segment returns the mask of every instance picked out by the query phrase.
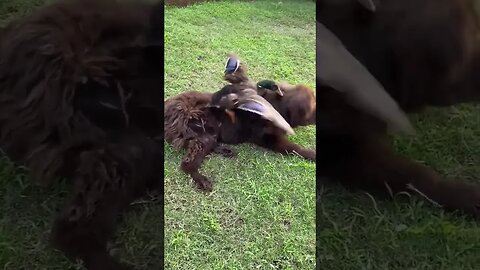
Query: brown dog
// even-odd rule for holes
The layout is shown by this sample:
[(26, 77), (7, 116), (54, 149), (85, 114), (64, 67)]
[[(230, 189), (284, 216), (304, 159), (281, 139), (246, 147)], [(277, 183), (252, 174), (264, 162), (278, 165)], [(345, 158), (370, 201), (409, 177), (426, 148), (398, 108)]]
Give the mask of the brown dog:
[(267, 90), (258, 90), (258, 94), (262, 96), (272, 104), (293, 128), (301, 126), (316, 125), (316, 98), (313, 90), (307, 86), (303, 84), (292, 85), (285, 82), (283, 82), (276, 85), (282, 92), (283, 96), (279, 96), (276, 92)]
[(206, 156), (213, 152), (221, 154), (227, 157), (232, 157), (235, 155), (233, 151), (219, 144), (218, 139), (218, 135), (220, 124), (211, 114), (208, 105), (210, 104), (212, 93), (208, 93), (193, 91), (187, 91), (166, 100), (164, 106), (164, 123), (165, 139), (168, 143), (172, 144), (175, 149), (187, 149), (187, 154), (183, 159), (181, 165), (181, 170), (191, 176), (198, 189), (206, 191), (212, 191), (212, 185), (208, 178), (199, 172), (202, 163)]
[(206, 156), (212, 153), (218, 153), (227, 157), (234, 157), (234, 152), (221, 144), (229, 144), (252, 143), (282, 154), (297, 154), (309, 160), (315, 161), (315, 151), (306, 149), (291, 142), (287, 138), (284, 130), (276, 126), (270, 121), (264, 119), (258, 115), (243, 111), (236, 111), (234, 120), (220, 108), (214, 107), (229, 89), (233, 85), (228, 85), (215, 93), (205, 93), (194, 91), (188, 91), (167, 99), (164, 106), (165, 119), (164, 124), (165, 140), (177, 149), (186, 149), (187, 153), (182, 161), (181, 169), (191, 177), (198, 188), (205, 191), (212, 191), (211, 181), (199, 172), (202, 163)]
[(163, 21), (163, 3), (152, 5), (139, 2), (128, 3), (112, 0), (62, 0), (38, 10), (27, 16), (9, 23), (1, 32), (0, 48), (0, 146), (13, 161), (28, 166), (32, 178), (38, 182), (46, 184), (57, 178), (67, 178), (72, 188), (70, 195), (54, 222), (51, 239), (53, 244), (73, 260), (82, 259), (88, 270), (116, 270), (129, 268), (113, 258), (107, 250), (107, 240), (113, 236), (117, 216), (134, 200), (148, 191), (162, 188), (162, 173), (157, 171), (158, 163), (163, 160), (162, 103), (163, 67), (163, 36), (161, 32)]
[[(321, 22), (333, 32), (350, 52), (383, 84), (385, 88), (405, 111), (414, 112), (428, 106), (442, 106), (465, 102), (479, 101), (480, 96), (478, 75), (479, 59), (479, 17), (474, 13), (473, 0), (427, 0), (421, 1), (407, 0), (403, 1), (387, 0), (374, 1), (379, 6), (366, 9), (354, 1), (323, 0), (318, 2), (317, 22)], [(460, 210), (474, 216), (480, 216), (480, 185), (460, 180), (445, 179), (430, 168), (395, 154), (387, 142), (386, 125), (381, 121), (382, 115), (369, 115), (348, 103), (345, 95), (337, 91), (336, 86), (318, 80), (317, 89), (320, 116), (317, 135), (321, 150), (319, 168), (320, 175), (343, 183), (349, 187), (356, 187), (386, 195), (392, 195), (402, 191), (420, 195), (435, 204), (449, 210)], [(329, 65), (321, 67), (322, 59), (317, 59), (317, 69), (328, 73)], [(317, 34), (317, 48), (326, 43)], [(361, 86), (362, 80), (355, 80)]]

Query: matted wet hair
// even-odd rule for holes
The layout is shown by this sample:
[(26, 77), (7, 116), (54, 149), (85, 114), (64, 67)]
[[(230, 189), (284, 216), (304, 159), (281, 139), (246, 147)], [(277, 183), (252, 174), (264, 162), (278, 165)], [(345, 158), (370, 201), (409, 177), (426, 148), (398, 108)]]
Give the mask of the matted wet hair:
[(149, 4), (139, 1), (91, 0), (62, 0), (38, 10), (22, 18), (10, 22), (0, 33), (0, 147), (13, 160), (28, 167), (31, 177), (39, 183), (46, 184), (58, 177), (67, 177), (72, 185), (70, 197), (56, 219), (52, 233), (53, 244), (72, 259), (82, 259), (88, 269), (125, 269), (106, 251), (106, 241), (113, 233), (116, 217), (130, 202), (150, 189), (162, 187), (162, 171), (157, 171), (158, 163), (163, 162), (163, 33), (163, 2)]

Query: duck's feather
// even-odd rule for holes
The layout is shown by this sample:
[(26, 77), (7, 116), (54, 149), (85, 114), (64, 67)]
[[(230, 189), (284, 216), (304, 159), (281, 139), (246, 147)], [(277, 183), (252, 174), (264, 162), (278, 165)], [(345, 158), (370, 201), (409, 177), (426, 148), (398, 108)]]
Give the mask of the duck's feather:
[(249, 99), (242, 102), (237, 108), (237, 109), (245, 111), (256, 114), (269, 121), (273, 123), (277, 127), (285, 131), (289, 135), (294, 134), (294, 132), (290, 125), (286, 121), (272, 106), (268, 106), (260, 101), (255, 99)]
[(240, 60), (237, 58), (233, 57), (229, 57), (226, 62), (225, 67), (225, 74), (231, 74), (235, 72), (239, 68), (240, 64)]
[(242, 104), (238, 106), (238, 110), (239, 109), (257, 114), (263, 116), (267, 109), (264, 105), (259, 102), (255, 100), (249, 100), (249, 101)]

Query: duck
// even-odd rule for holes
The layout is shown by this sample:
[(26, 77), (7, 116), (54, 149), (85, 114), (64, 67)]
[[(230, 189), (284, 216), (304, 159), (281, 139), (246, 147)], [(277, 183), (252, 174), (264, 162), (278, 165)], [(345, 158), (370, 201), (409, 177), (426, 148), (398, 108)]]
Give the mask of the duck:
[(266, 91), (272, 91), (277, 94), (280, 98), (284, 96), (284, 92), (276, 82), (272, 80), (262, 80), (258, 82), (257, 81), (256, 87), (257, 85), (257, 92), (261, 95), (263, 96), (265, 90)]
[(247, 88), (237, 92), (227, 94), (221, 97), (217, 104), (214, 103), (209, 106), (224, 110), (234, 124), (236, 120), (236, 116), (235, 112), (238, 110), (254, 114), (259, 116), (266, 120), (270, 121), (273, 125), (281, 129), (288, 135), (294, 134), (294, 130), (284, 118), (268, 101), (258, 94), (256, 90), (252, 88)]
[(230, 84), (238, 86), (236, 90), (240, 91), (246, 88), (252, 88), (257, 90), (257, 92), (263, 96), (266, 92), (266, 90), (272, 91), (278, 94), (279, 98), (283, 96), (283, 92), (275, 81), (271, 80), (262, 80), (256, 83), (249, 78), (247, 71), (247, 66), (241, 62), (237, 54), (233, 53), (228, 53), (224, 73), (224, 79)]
[(249, 79), (247, 66), (241, 62), (237, 54), (231, 52), (227, 54), (227, 58), (224, 71), (224, 80), (233, 85), (237, 86), (239, 90), (246, 88), (251, 88), (256, 89), (256, 83)]
[[(238, 93), (248, 88), (252, 88), (256, 90), (257, 94), (269, 103), (289, 124), (293, 128), (301, 126), (306, 126), (316, 124), (316, 99), (313, 89), (303, 84), (299, 84), (293, 85), (286, 82), (279, 82), (269, 79), (263, 79), (254, 84), (247, 74), (247, 66), (241, 62), (238, 56), (232, 52), (228, 56), (226, 70), (228, 65), (231, 66), (232, 73), (226, 73), (225, 79), (233, 86), (228, 87), (229, 92), (224, 92), (223, 95), (227, 95), (230, 93)], [(227, 114), (231, 115), (231, 113), (227, 111)], [(233, 68), (239, 66), (234, 70)]]

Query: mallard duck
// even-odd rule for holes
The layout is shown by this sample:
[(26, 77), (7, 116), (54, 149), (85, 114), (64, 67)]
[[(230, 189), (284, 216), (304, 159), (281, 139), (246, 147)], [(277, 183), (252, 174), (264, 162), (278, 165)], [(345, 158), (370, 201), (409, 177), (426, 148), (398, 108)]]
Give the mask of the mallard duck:
[(271, 80), (264, 80), (257, 82), (257, 93), (258, 91), (261, 95), (261, 92), (265, 90), (269, 90), (275, 92), (281, 97), (285, 96), (284, 95), (283, 91), (280, 87), (275, 81)]
[(289, 135), (294, 134), (292, 127), (288, 123), (281, 115), (269, 102), (259, 95), (257, 94), (256, 90), (251, 88), (247, 88), (237, 93), (231, 93), (222, 97), (218, 103), (218, 105), (211, 105), (224, 110), (229, 115), (232, 122), (236, 122), (235, 115), (235, 110), (240, 110), (256, 114), (269, 121), (273, 123), (277, 127), (285, 131)]
[[(230, 87), (224, 89), (222, 95), (227, 95), (231, 93), (237, 93), (247, 88), (251, 88), (256, 89), (257, 93), (267, 101), (275, 108), (289, 124), (293, 128), (300, 126), (315, 124), (316, 120), (315, 114), (316, 110), (316, 106), (315, 97), (312, 90), (308, 87), (302, 84), (295, 85), (291, 85), (287, 83), (279, 83), (272, 80), (262, 80), (254, 84), (252, 80), (248, 78), (246, 72), (247, 66), (242, 62), (239, 69), (230, 75), (226, 75), (225, 79), (231, 83)], [(232, 120), (235, 121), (235, 115), (230, 111), (226, 111)], [(229, 57), (234, 57), (238, 62), (238, 56), (229, 53)]]
[(239, 57), (233, 53), (229, 53), (226, 63), (224, 72), (225, 74), (224, 79), (230, 83), (236, 86), (234, 91), (241, 91), (247, 88), (254, 88), (262, 96), (268, 93), (265, 91), (272, 91), (277, 93), (278, 97), (283, 97), (284, 93), (277, 83), (272, 80), (263, 80), (256, 83), (248, 77), (246, 64), (241, 63)]

